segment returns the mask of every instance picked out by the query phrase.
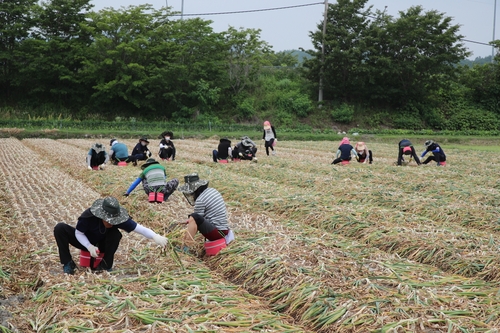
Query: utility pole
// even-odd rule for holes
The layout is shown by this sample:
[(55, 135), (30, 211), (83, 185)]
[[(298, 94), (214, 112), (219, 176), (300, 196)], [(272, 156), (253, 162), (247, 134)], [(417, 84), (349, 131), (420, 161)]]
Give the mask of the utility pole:
[(184, 5), (184, 0), (182, 0), (181, 7), (181, 20), (183, 20)]
[(325, 5), (324, 12), (324, 19), (323, 23), (322, 40), (322, 48), (321, 63), (319, 77), (320, 75), (319, 85), (319, 89), (318, 102), (324, 101), (323, 100), (323, 78), (324, 72), (323, 67), (324, 69), (325, 55), (325, 46), (326, 30), (327, 20), (328, 4), (328, 0), (323, 1)]

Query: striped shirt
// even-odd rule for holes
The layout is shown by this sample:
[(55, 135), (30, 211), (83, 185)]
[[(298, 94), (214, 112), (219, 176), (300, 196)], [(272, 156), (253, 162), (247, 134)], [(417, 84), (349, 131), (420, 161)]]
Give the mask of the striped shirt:
[(194, 213), (200, 214), (202, 216), (209, 222), (215, 226), (219, 230), (229, 230), (229, 227), (227, 217), (227, 212), (225, 203), (220, 193), (216, 189), (212, 188), (208, 188), (202, 192), (195, 202)]

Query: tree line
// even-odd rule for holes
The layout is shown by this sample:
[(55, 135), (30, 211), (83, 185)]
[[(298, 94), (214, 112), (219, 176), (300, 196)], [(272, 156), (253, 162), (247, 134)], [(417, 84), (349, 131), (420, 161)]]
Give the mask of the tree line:
[[(108, 8), (95, 12), (88, 0), (54, 0), (43, 2), (32, 0), (4, 0), (0, 5), (0, 96), (4, 110), (9, 110), (11, 116), (23, 116), (24, 111), (41, 116), (56, 112), (72, 118), (112, 119), (116, 117), (136, 117), (166, 121), (188, 121), (208, 119), (216, 123), (233, 122), (248, 123), (268, 119), (285, 126), (300, 122), (320, 127), (338, 123), (368, 128), (386, 125), (398, 128), (469, 129), (489, 130), (499, 128), (500, 69), (497, 61), (471, 67), (461, 65), (470, 53), (462, 43), (459, 28), (443, 13), (414, 6), (394, 17), (366, 5), (368, 0), (339, 0), (328, 7), (325, 36), (322, 22), (310, 34), (313, 50), (302, 50), (300, 63), (296, 52), (273, 52), (271, 45), (260, 38), (260, 30), (229, 27), (226, 31), (215, 33), (210, 25), (211, 21), (197, 18), (178, 20), (168, 8), (155, 9), (149, 4), (118, 9)], [(317, 103), (320, 75), (323, 83), (324, 101)]]

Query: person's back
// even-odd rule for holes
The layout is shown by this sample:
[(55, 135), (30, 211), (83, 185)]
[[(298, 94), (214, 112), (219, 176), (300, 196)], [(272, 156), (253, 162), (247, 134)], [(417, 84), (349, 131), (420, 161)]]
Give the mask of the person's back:
[(113, 144), (111, 150), (115, 151), (114, 152), (114, 157), (117, 158), (123, 159), (124, 158), (128, 158), (128, 150), (127, 146), (124, 143), (118, 142), (114, 143)]
[(225, 203), (220, 193), (216, 189), (212, 188), (206, 188), (198, 197), (195, 202), (194, 213), (198, 213), (215, 225), (219, 229), (228, 229), (227, 211)]
[(217, 158), (220, 159), (225, 160), (223, 159), (228, 159), (231, 146), (231, 141), (225, 138), (221, 138), (219, 143), (217, 151)]
[(165, 169), (162, 165), (158, 164), (153, 164), (144, 169), (144, 170), (141, 175), (141, 176), (147, 183), (150, 187), (153, 186), (161, 186), (166, 184), (166, 173)]

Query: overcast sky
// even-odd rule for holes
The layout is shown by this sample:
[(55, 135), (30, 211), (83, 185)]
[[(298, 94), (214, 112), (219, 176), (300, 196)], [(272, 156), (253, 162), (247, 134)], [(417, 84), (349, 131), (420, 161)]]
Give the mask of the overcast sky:
[[(263, 10), (257, 12), (225, 14), (199, 15), (204, 19), (213, 21), (212, 28), (217, 32), (227, 30), (228, 26), (247, 28), (261, 29), (261, 38), (270, 44), (275, 52), (301, 48), (312, 49), (309, 32), (316, 29), (323, 16), (324, 8), (322, 4), (275, 10), (265, 10), (274, 8), (304, 5), (318, 3), (323, 0), (154, 0), (94, 0), (90, 2), (95, 5), (94, 10), (99, 10), (105, 7), (117, 8), (148, 3), (158, 9), (167, 5), (180, 13), (183, 7), (184, 18), (189, 18), (191, 14), (223, 13), (238, 11)], [(404, 11), (412, 6), (420, 5), (426, 10), (437, 10), (453, 18), (453, 23), (461, 26), (460, 33), (468, 40), (487, 44), (493, 37), (494, 8), (495, 0), (369, 0), (367, 5), (373, 5), (373, 9), (383, 10), (387, 6), (386, 13), (395, 17), (399, 17), (398, 11)], [(492, 54), (492, 47), (465, 41), (465, 45), (473, 52), (472, 59), (478, 56), (484, 57)], [(500, 1), (498, 1), (495, 39), (500, 39)]]

